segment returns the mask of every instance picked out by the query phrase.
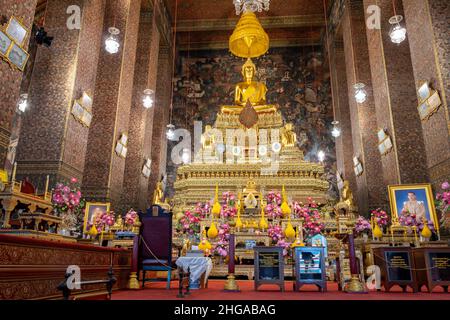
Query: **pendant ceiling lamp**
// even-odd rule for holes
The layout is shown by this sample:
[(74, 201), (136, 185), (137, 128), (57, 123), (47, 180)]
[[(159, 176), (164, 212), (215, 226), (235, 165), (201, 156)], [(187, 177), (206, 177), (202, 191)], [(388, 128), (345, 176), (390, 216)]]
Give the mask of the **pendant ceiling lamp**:
[(264, 30), (254, 12), (246, 11), (242, 15), (229, 41), (229, 46), (230, 50), (235, 56), (243, 58), (255, 58), (263, 55), (269, 50), (269, 36)]

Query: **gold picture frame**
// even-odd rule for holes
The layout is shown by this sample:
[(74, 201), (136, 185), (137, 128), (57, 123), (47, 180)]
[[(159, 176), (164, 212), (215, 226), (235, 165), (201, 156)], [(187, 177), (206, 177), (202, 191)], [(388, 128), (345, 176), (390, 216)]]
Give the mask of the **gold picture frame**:
[(92, 116), (92, 99), (87, 92), (83, 92), (83, 94), (81, 98), (74, 101), (72, 108), (72, 112), (71, 112), (75, 119), (83, 125), (89, 128), (91, 126), (93, 114)]
[(13, 43), (9, 49), (6, 57), (11, 65), (19, 70), (23, 72), (27, 64), (29, 57), (29, 55), (27, 51), (26, 51), (20, 46), (13, 42)]
[(432, 89), (429, 85), (428, 81), (421, 81), (419, 88), (417, 92), (419, 103), (418, 107), (417, 107), (421, 120), (424, 121), (428, 120), (434, 113), (436, 113), (439, 108), (442, 104), (442, 101), (438, 91)]
[(431, 96), (432, 92), (432, 91), (429, 85), (428, 81), (422, 81), (419, 83), (419, 87), (417, 91), (417, 92), (419, 103), (423, 103), (425, 101)]
[(8, 53), (13, 43), (13, 41), (0, 27), (0, 56), (6, 59)]
[(86, 205), (84, 218), (83, 223), (83, 233), (87, 233), (88, 232), (87, 227), (88, 223), (92, 223), (95, 217), (95, 215), (100, 213), (101, 212), (109, 212), (110, 210), (110, 203), (94, 202), (87, 202)]
[(11, 16), (5, 28), (5, 32), (17, 45), (21, 47), (25, 46), (26, 42), (27, 39), (30, 33), (30, 31), (23, 23), (23, 22), (16, 17), (15, 16)]
[(410, 201), (409, 198), (409, 194), (413, 194), (418, 202), (423, 202), (425, 211), (424, 213), (427, 220), (432, 222), (436, 231), (439, 232), (439, 221), (437, 216), (431, 184), (409, 184), (405, 185), (388, 185), (388, 192), (391, 211), (391, 215), (396, 217), (398, 222), (401, 213), (405, 205), (406, 201)]
[(379, 142), (378, 147), (378, 149), (381, 155), (384, 156), (388, 154), (393, 148), (393, 144), (391, 138), (387, 133), (385, 129), (380, 129), (377, 134)]

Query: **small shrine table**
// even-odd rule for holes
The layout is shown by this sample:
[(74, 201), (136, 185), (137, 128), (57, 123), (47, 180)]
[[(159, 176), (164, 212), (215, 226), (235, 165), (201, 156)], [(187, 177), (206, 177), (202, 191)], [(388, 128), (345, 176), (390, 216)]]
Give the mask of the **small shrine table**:
[[(190, 272), (190, 289), (198, 289), (201, 287), (205, 287), (213, 267), (213, 264), (211, 259), (207, 257), (179, 257), (176, 261), (176, 265), (185, 272)], [(204, 275), (204, 282), (202, 283), (200, 282)]]
[(450, 284), (450, 248), (442, 248), (423, 247), (413, 249), (413, 255), (416, 268), (416, 273), (418, 289), (421, 292), (421, 287), (425, 285), (430, 293), (432, 292), (435, 287), (439, 286), (443, 287), (444, 291), (448, 293), (448, 288)]
[(283, 247), (254, 247), (255, 257), (254, 261), (255, 275), (255, 292), (262, 284), (274, 284), (279, 286), (281, 292), (285, 292), (284, 275), (284, 264)]

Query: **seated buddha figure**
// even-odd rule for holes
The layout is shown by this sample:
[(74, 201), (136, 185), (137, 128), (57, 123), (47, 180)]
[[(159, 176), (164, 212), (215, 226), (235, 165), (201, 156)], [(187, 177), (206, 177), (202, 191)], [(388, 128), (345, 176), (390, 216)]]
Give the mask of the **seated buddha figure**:
[(287, 123), (283, 129), (282, 127), (281, 134), (282, 138), (282, 142), (283, 146), (288, 147), (293, 147), (296, 145), (297, 139), (296, 134), (294, 131), (293, 124), (291, 123)]
[(254, 80), (256, 72), (256, 67), (252, 60), (248, 59), (242, 68), (242, 74), (245, 81), (237, 84), (235, 90), (235, 106), (223, 106), (221, 111), (225, 114), (239, 114), (241, 112), (249, 101), (257, 113), (267, 113), (274, 112), (277, 110), (275, 106), (266, 104), (266, 98), (267, 88), (265, 84)]

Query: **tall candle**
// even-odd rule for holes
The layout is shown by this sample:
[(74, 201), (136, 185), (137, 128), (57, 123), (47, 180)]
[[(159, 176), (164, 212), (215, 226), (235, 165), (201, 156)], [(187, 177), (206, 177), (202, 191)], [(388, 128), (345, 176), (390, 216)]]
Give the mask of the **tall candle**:
[(230, 274), (234, 274), (235, 272), (235, 236), (234, 234), (230, 234), (229, 239), (229, 256), (228, 273)]
[(47, 175), (46, 179), (46, 183), (44, 197), (46, 197), (48, 191), (49, 183), (49, 175)]
[(13, 171), (12, 177), (12, 181), (15, 181), (17, 168), (17, 162), (14, 162)]

